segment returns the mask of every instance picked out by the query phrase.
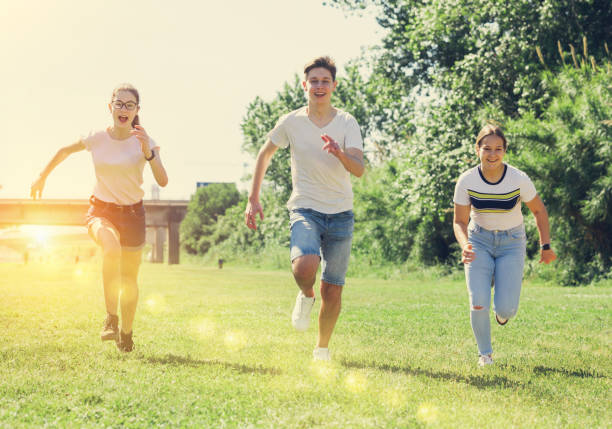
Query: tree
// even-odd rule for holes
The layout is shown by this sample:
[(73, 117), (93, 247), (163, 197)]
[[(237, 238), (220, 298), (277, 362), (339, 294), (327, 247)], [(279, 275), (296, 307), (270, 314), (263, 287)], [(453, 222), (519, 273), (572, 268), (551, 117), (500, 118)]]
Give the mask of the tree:
[(543, 83), (547, 89), (547, 106), (539, 119), (530, 113), (509, 123), (510, 138), (518, 145), (513, 161), (531, 176), (552, 217), (552, 233), (554, 244), (563, 263), (556, 272), (558, 280), (567, 284), (584, 284), (601, 277), (612, 276), (612, 120), (612, 73), (605, 69), (594, 70), (586, 65), (577, 69), (568, 67), (559, 73), (545, 73)]
[(604, 43), (612, 38), (612, 5), (609, 0), (595, 0), (579, 2), (572, 0), (459, 0), (332, 0), (331, 4), (358, 12), (367, 8), (374, 10), (379, 24), (389, 31), (382, 44), (382, 51), (377, 68), (393, 81), (403, 81), (406, 95), (416, 87), (433, 86), (459, 92), (473, 100), (476, 104), (489, 103), (511, 116), (518, 112), (519, 100), (531, 97), (539, 77), (535, 47), (540, 46), (544, 52), (555, 53), (558, 44), (580, 46), (585, 36), (590, 42), (590, 54), (600, 58), (605, 54)]
[(198, 188), (196, 192), (192, 197), (188, 205), (186, 216), (181, 224), (181, 231), (182, 241), (186, 250), (190, 253), (197, 253), (202, 254), (206, 253), (211, 246), (216, 243), (222, 241), (226, 238), (217, 234), (215, 237), (216, 222), (218, 217), (224, 214), (227, 209), (237, 204), (241, 196), (233, 183), (214, 183), (207, 186)]
[[(391, 157), (396, 157), (399, 170), (393, 189), (404, 203), (402, 219), (421, 219), (416, 225), (411, 252), (403, 258), (416, 257), (424, 263), (452, 261), (454, 239), (451, 224), (453, 191), (455, 182), (460, 173), (477, 162), (473, 154), (474, 137), (487, 120), (503, 123), (531, 111), (536, 119), (547, 106), (548, 89), (541, 79), (542, 65), (536, 53), (536, 45), (545, 53), (557, 52), (557, 45), (579, 45), (588, 38), (590, 47), (584, 44), (579, 61), (589, 63), (592, 54), (599, 58), (606, 56), (606, 43), (612, 34), (612, 7), (609, 1), (576, 2), (572, 0), (519, 0), (511, 2), (499, 0), (433, 0), (429, 1), (403, 0), (333, 0), (331, 4), (357, 11), (370, 8), (376, 12), (378, 23), (388, 31), (381, 48), (377, 50), (373, 74), (382, 82), (401, 83), (402, 91), (392, 91), (412, 111), (398, 115), (399, 126), (385, 128), (384, 142), (401, 142), (401, 146), (389, 152)], [(547, 67), (558, 70), (562, 65), (560, 61)], [(567, 54), (563, 61), (572, 61)]]

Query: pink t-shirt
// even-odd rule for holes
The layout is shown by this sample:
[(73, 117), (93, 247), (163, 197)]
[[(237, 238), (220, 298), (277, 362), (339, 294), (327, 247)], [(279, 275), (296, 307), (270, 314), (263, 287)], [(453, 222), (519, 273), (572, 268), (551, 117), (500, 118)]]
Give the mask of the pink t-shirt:
[[(140, 141), (134, 136), (124, 140), (113, 139), (106, 130), (88, 133), (89, 135), (80, 139), (87, 150), (91, 152), (96, 176), (96, 182), (93, 193), (95, 197), (103, 201), (123, 205), (132, 205), (142, 200), (144, 193), (142, 188), (143, 180), (143, 172), (146, 161), (141, 149)], [(149, 144), (151, 149), (159, 150), (159, 148), (151, 138)]]

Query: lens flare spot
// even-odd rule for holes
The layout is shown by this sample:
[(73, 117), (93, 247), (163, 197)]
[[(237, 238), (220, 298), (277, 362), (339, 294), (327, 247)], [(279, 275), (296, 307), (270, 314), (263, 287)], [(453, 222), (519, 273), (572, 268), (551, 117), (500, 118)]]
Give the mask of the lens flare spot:
[(438, 407), (432, 404), (428, 403), (423, 403), (418, 408), (416, 416), (418, 420), (424, 423), (432, 423), (438, 420)]
[(193, 326), (192, 328), (194, 333), (199, 337), (204, 339), (212, 337), (215, 333), (216, 329), (216, 325), (213, 321), (206, 319), (198, 320), (193, 322)]
[(244, 333), (237, 331), (228, 331), (224, 338), (224, 343), (227, 348), (231, 351), (237, 351), (243, 348), (247, 345), (247, 337)]
[(345, 386), (347, 390), (353, 393), (360, 393), (365, 391), (367, 386), (367, 380), (365, 376), (357, 372), (352, 371), (347, 374), (345, 381)]
[(31, 242), (40, 247), (46, 247), (49, 243), (51, 233), (49, 228), (45, 226), (37, 225), (22, 225), (20, 229), (25, 233), (29, 235)]
[(79, 278), (81, 278), (82, 277), (84, 273), (82, 269), (79, 267), (74, 270), (74, 277)]
[(167, 305), (164, 296), (159, 294), (155, 294), (149, 296), (145, 301), (146, 308), (151, 312), (155, 314), (158, 314), (166, 311)]
[(335, 365), (331, 362), (319, 361), (313, 361), (310, 365), (309, 369), (315, 379), (322, 383), (327, 383), (332, 381), (336, 379), (338, 374), (338, 370)]
[(404, 407), (407, 401), (406, 396), (404, 393), (396, 389), (389, 388), (384, 390), (382, 397), (385, 404), (391, 409), (398, 409)]

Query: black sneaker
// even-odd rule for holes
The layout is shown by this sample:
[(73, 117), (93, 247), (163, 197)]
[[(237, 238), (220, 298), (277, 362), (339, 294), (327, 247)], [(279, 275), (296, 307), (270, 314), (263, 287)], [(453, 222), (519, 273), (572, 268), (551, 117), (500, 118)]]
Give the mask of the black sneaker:
[(100, 335), (102, 341), (113, 340), (117, 340), (119, 335), (118, 322), (118, 315), (112, 315), (108, 313), (103, 325), (103, 328)]
[(128, 334), (126, 334), (121, 331), (119, 335), (118, 339), (116, 343), (119, 350), (123, 352), (129, 352), (133, 351), (134, 347), (134, 344), (132, 338), (132, 331)]

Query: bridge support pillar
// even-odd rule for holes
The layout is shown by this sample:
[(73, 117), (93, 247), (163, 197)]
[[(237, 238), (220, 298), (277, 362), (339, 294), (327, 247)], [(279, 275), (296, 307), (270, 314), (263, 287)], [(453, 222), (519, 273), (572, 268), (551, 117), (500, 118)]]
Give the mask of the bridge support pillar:
[(154, 236), (152, 251), (152, 258), (151, 262), (158, 263), (162, 263), (164, 259), (164, 250), (165, 232), (166, 234), (165, 228), (154, 227)]
[(168, 260), (168, 264), (179, 264), (179, 252), (180, 248), (179, 237), (179, 232), (180, 222), (174, 222), (170, 221), (168, 228), (168, 254), (169, 252)]

